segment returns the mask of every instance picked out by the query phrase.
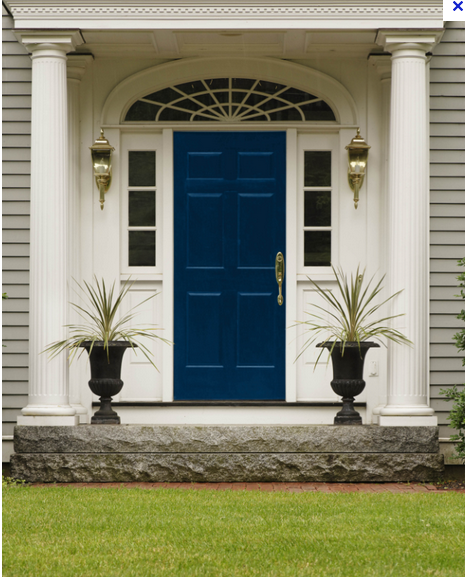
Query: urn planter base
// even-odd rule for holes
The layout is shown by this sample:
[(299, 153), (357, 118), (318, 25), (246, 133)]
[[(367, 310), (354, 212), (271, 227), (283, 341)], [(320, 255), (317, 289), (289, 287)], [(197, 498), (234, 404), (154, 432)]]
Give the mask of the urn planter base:
[(100, 397), (100, 408), (94, 414), (91, 419), (91, 424), (120, 424), (121, 420), (117, 413), (112, 409), (111, 405), (112, 397)]
[(350, 380), (334, 379), (331, 383), (332, 390), (342, 397), (343, 407), (336, 415), (334, 419), (334, 425), (362, 425), (362, 418), (358, 411), (356, 411), (353, 404), (355, 400), (355, 396), (362, 392), (365, 386), (365, 381), (361, 379)]

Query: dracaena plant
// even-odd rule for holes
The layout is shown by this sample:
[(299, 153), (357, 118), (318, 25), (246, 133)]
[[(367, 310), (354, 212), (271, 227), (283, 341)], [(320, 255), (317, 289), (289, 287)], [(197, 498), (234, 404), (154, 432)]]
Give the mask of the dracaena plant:
[[(352, 273), (349, 280), (342, 268), (337, 268), (332, 267), (337, 285), (337, 296), (330, 290), (322, 289), (311, 279), (307, 277), (323, 301), (323, 305), (313, 304), (313, 311), (305, 311), (309, 319), (297, 323), (303, 326), (310, 335), (305, 341), (298, 357), (311, 345), (318, 340), (332, 343), (330, 353), (339, 342), (343, 355), (347, 342), (356, 342), (359, 346), (362, 341), (373, 339), (384, 344), (384, 338), (399, 344), (413, 345), (411, 341), (399, 331), (389, 326), (389, 321), (405, 314), (402, 313), (379, 318), (374, 318), (380, 309), (402, 292), (402, 289), (379, 303), (377, 298), (383, 289), (384, 276), (377, 282), (373, 283), (375, 275), (365, 284), (365, 270), (361, 271), (359, 266), (354, 277)], [(324, 349), (318, 357), (318, 361)]]
[(117, 315), (125, 297), (135, 283), (129, 279), (123, 283), (118, 294), (115, 294), (115, 281), (108, 290), (104, 280), (99, 281), (94, 275), (95, 287), (84, 281), (84, 286), (75, 281), (79, 290), (77, 294), (82, 296), (84, 300), (83, 306), (72, 302), (72, 306), (83, 320), (83, 324), (71, 324), (66, 326), (69, 330), (69, 338), (52, 343), (45, 350), (51, 359), (65, 350), (69, 351), (68, 357), (71, 363), (79, 350), (83, 352), (82, 346), (83, 342), (91, 342), (89, 353), (90, 355), (95, 342), (104, 342), (104, 347), (109, 357), (109, 342), (116, 341), (127, 341), (133, 349), (138, 348), (153, 366), (158, 369), (151, 358), (151, 352), (141, 339), (160, 340), (166, 343), (171, 342), (156, 334), (161, 328), (138, 325), (132, 328), (128, 325), (136, 315), (136, 309), (157, 295), (157, 292), (130, 309), (128, 313), (119, 318)]

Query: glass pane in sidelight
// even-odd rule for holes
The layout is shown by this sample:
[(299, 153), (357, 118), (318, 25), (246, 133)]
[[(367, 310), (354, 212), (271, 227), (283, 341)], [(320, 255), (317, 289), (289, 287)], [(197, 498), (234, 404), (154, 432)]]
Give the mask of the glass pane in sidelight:
[(129, 227), (140, 227), (155, 226), (156, 222), (156, 202), (155, 191), (129, 191), (129, 203), (128, 207), (129, 211)]
[(156, 244), (156, 235), (155, 231), (129, 231), (129, 267), (135, 267), (139, 266), (152, 267), (156, 265), (156, 256), (155, 252)]
[(307, 266), (317, 267), (330, 266), (331, 262), (331, 231), (305, 231), (304, 246), (304, 266), (309, 267)]
[(308, 187), (331, 186), (331, 151), (305, 151), (304, 185)]
[(156, 182), (156, 155), (155, 151), (129, 151), (129, 186), (155, 186)]
[(331, 191), (305, 191), (304, 222), (304, 226), (309, 227), (318, 227), (331, 226)]

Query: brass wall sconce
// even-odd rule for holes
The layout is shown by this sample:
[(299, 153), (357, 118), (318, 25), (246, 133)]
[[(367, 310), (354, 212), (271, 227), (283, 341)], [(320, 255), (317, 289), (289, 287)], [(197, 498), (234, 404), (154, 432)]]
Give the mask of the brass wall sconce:
[(112, 153), (115, 149), (110, 145), (108, 140), (105, 138), (103, 129), (101, 129), (100, 138), (96, 139), (94, 145), (90, 147), (93, 165), (95, 179), (100, 195), (99, 200), (102, 211), (104, 207), (105, 193), (109, 190), (112, 177), (111, 171), (112, 167), (111, 161)]
[(363, 183), (368, 159), (368, 151), (372, 147), (368, 145), (360, 134), (360, 130), (358, 127), (356, 136), (352, 140), (349, 145), (345, 147), (348, 152), (348, 162), (349, 166), (348, 171), (348, 181), (350, 187), (354, 193), (354, 203), (355, 209), (357, 209), (359, 198), (359, 192)]

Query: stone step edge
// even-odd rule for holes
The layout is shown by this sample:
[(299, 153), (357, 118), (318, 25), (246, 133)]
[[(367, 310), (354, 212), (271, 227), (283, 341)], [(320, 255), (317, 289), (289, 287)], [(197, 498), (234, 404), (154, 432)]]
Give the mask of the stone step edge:
[(165, 450), (155, 451), (90, 451), (50, 451), (46, 452), (42, 451), (31, 452), (33, 451), (16, 452), (11, 455), (28, 455), (32, 456), (37, 455), (194, 455), (291, 455), (371, 455), (408, 455), (440, 455), (440, 451), (400, 451), (396, 452), (384, 451), (348, 451), (342, 450), (333, 452), (327, 451), (248, 451), (244, 450), (234, 451), (216, 451), (211, 448), (209, 451), (189, 451), (177, 450), (169, 451)]
[(444, 457), (440, 454), (356, 454), (76, 454), (14, 454), (11, 460), (12, 476), (30, 482), (128, 482), (132, 481), (161, 482), (304, 482), (308, 481), (341, 482), (372, 481), (376, 482), (407, 481), (426, 481), (438, 479), (444, 470)]
[(189, 425), (126, 425), (122, 426), (108, 425), (82, 425), (78, 426), (15, 426), (14, 447), (16, 453), (95, 452), (181, 452), (185, 453), (194, 452), (338, 452), (435, 453), (439, 452), (438, 428), (427, 426), (395, 427), (374, 426), (258, 425), (251, 426), (231, 425), (220, 426), (216, 425), (203, 426)]

